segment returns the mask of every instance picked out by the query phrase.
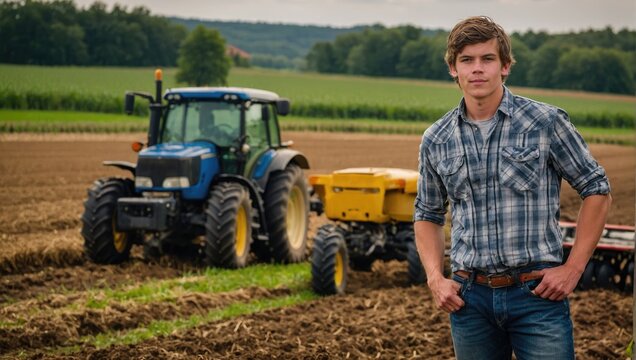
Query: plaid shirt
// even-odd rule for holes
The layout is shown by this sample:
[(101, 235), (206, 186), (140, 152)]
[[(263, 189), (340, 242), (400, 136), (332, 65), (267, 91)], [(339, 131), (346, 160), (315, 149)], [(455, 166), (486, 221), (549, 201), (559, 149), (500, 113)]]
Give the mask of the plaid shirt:
[(568, 115), (561, 109), (512, 94), (505, 86), (504, 95), (495, 116), (495, 123), (485, 139), (478, 129), (467, 121), (463, 98), (458, 107), (448, 113), (425, 131), (420, 148), (418, 192), (415, 202), (414, 221), (428, 221), (444, 226), (446, 210), (451, 205), (451, 256), (452, 270), (479, 270), (489, 273), (499, 273), (512, 268), (540, 262), (562, 262), (562, 236), (558, 223), (560, 215), (559, 198), (562, 177), (583, 197), (596, 194), (609, 194), (610, 186), (604, 170), (591, 155), (584, 141), (569, 120)]

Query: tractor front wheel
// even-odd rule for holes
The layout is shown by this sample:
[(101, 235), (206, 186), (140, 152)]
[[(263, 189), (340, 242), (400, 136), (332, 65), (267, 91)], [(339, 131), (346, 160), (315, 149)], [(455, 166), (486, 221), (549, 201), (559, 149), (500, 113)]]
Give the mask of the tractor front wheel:
[(207, 265), (226, 268), (241, 268), (246, 266), (251, 242), (251, 221), (252, 217), (251, 212), (252, 208), (248, 190), (240, 184), (234, 183), (220, 183), (213, 188), (207, 203), (205, 230), (205, 256)]
[(265, 195), (265, 214), (269, 235), (269, 254), (258, 254), (265, 259), (270, 255), (276, 262), (287, 263), (299, 262), (305, 259), (309, 208), (309, 199), (306, 181), (301, 168), (294, 164), (290, 164), (284, 171), (273, 173), (269, 179)]
[(109, 178), (97, 180), (88, 191), (88, 197), (84, 204), (84, 212), (82, 216), (82, 228), (81, 233), (84, 239), (84, 247), (85, 253), (90, 260), (102, 264), (117, 264), (126, 261), (129, 257), (131, 247), (134, 241), (133, 234), (117, 230), (117, 199), (134, 195), (134, 185), (131, 179)]
[(345, 241), (343, 235), (332, 227), (323, 227), (318, 232), (314, 239), (313, 251), (311, 260), (312, 278), (312, 286), (314, 291), (321, 295), (325, 295), (344, 294), (347, 282), (348, 268), (348, 253)]

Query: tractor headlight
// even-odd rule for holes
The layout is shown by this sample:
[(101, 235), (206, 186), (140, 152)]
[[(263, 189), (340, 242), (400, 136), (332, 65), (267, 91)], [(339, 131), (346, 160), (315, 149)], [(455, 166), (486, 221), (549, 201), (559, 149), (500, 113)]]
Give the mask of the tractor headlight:
[(166, 188), (183, 188), (190, 187), (190, 182), (188, 178), (186, 177), (167, 177), (163, 182), (163, 187)]
[(153, 187), (153, 183), (151, 178), (149, 177), (137, 176), (135, 179), (135, 187), (144, 188), (151, 188)]

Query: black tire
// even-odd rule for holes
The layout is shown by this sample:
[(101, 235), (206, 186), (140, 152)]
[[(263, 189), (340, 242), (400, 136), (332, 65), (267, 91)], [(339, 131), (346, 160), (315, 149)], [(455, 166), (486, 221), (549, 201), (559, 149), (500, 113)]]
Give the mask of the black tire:
[(301, 168), (294, 164), (291, 164), (283, 171), (273, 173), (269, 179), (265, 194), (265, 214), (269, 237), (268, 253), (258, 252), (258, 256), (265, 259), (273, 258), (275, 262), (286, 263), (293, 263), (302, 261), (306, 258), (309, 199), (306, 181)]
[(312, 270), (312, 288), (317, 294), (326, 295), (344, 294), (346, 289), (348, 272), (348, 254), (346, 244), (343, 235), (334, 228), (328, 229), (322, 228), (318, 233), (314, 239), (313, 251), (311, 260)]
[(426, 283), (426, 276), (416, 245), (414, 241), (407, 242), (407, 251), (408, 273), (409, 283), (418, 285)]
[(106, 182), (111, 179), (109, 178), (102, 178), (95, 180), (91, 186), (87, 189), (88, 197), (92, 195), (97, 195), (97, 194), (105, 182)]
[(110, 178), (97, 180), (88, 190), (88, 197), (84, 204), (84, 212), (82, 216), (82, 228), (81, 233), (84, 239), (84, 250), (87, 257), (95, 263), (104, 264), (116, 264), (121, 263), (129, 259), (131, 246), (135, 242), (133, 233), (117, 231), (115, 227), (117, 220), (117, 199), (134, 196), (134, 183), (131, 179)]
[(252, 208), (248, 189), (237, 183), (219, 183), (213, 188), (207, 201), (205, 231), (205, 262), (210, 266), (228, 268), (241, 268), (246, 266), (252, 240), (251, 215)]
[(588, 262), (579, 282), (579, 288), (583, 290), (588, 290), (593, 288), (595, 284), (595, 261), (592, 260)]
[(614, 280), (615, 271), (612, 266), (608, 263), (601, 263), (597, 270), (596, 275), (596, 281), (597, 285), (601, 288), (608, 289), (616, 289), (616, 284)]
[(361, 271), (368, 272), (372, 271), (372, 266), (375, 260), (374, 258), (358, 257), (354, 258), (352, 257), (349, 262), (351, 269), (358, 271)]
[(634, 261), (630, 261), (626, 267), (625, 272), (623, 278), (623, 291), (628, 292), (626, 293), (631, 293), (633, 292), (634, 280)]

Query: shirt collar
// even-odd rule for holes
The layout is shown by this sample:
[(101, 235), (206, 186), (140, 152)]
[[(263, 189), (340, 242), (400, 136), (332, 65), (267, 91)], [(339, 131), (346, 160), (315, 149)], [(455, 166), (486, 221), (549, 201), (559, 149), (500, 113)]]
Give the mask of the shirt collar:
[[(500, 112), (510, 118), (513, 111), (513, 94), (509, 91), (507, 87), (502, 85), (504, 91), (503, 96), (496, 113)], [(458, 109), (459, 111), (458, 115), (460, 120), (466, 121), (469, 119), (466, 112), (465, 100), (463, 97), (460, 101)]]

